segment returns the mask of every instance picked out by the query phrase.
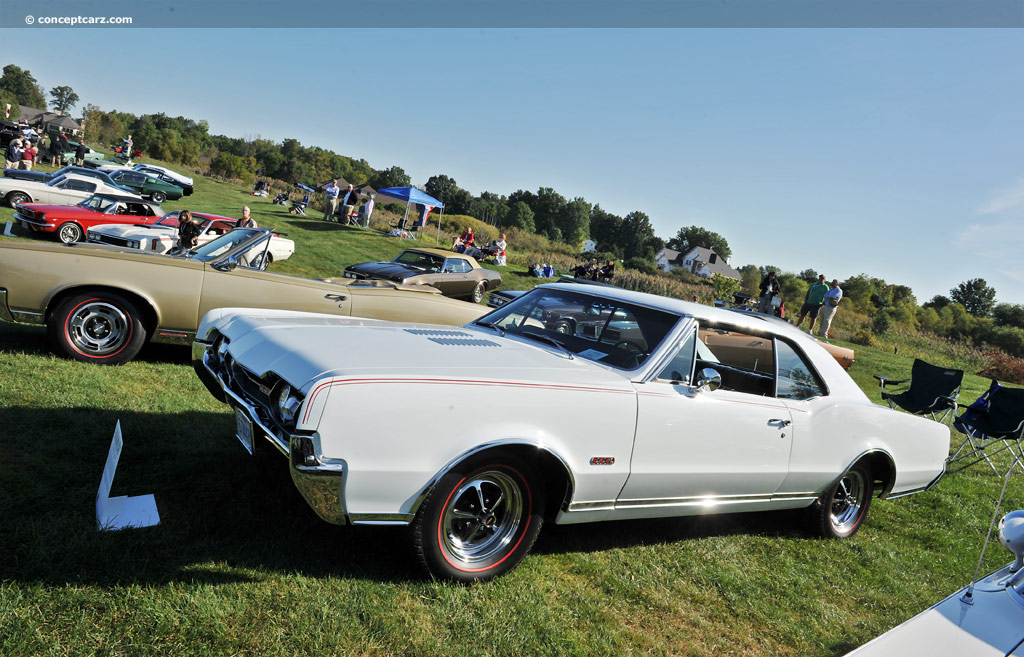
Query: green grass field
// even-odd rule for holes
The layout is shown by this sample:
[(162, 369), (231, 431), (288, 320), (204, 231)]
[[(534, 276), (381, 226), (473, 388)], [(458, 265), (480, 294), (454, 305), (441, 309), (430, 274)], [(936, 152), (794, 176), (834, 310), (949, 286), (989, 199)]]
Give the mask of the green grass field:
[[(461, 586), (431, 581), (417, 571), (405, 529), (333, 527), (316, 518), (291, 484), (284, 463), (254, 462), (235, 441), (233, 414), (210, 396), (191, 370), (187, 347), (148, 346), (137, 362), (106, 369), (56, 358), (48, 352), (40, 326), (0, 325), (0, 655), (634, 655), (840, 655), (908, 618), (967, 583), (973, 572), (1002, 481), (979, 466), (947, 478), (931, 491), (904, 499), (876, 502), (861, 533), (843, 542), (812, 539), (800, 513), (779, 512), (544, 528), (533, 553), (509, 576), (481, 585)], [(338, 276), (348, 263), (392, 257), (408, 243), (373, 231), (324, 225), (314, 209), (306, 219), (247, 194), (242, 187), (200, 178), (195, 195), (166, 206), (235, 215), (248, 203), (259, 223), (288, 233), (297, 245), (296, 255), (273, 269), (309, 276)], [(155, 493), (163, 522), (155, 528), (98, 533), (93, 504), (115, 422), (121, 421), (125, 445), (112, 495)], [(906, 377), (914, 354), (946, 363), (951, 356), (915, 342), (894, 350), (859, 347), (850, 375), (877, 401), (874, 373)], [(1007, 509), (1024, 507), (1024, 476), (1009, 483)], [(503, 272), (506, 287), (527, 287), (535, 282), (513, 266)], [(969, 375), (962, 400), (974, 400), (988, 381)], [(993, 569), (1010, 559), (997, 545), (989, 549), (984, 568)]]

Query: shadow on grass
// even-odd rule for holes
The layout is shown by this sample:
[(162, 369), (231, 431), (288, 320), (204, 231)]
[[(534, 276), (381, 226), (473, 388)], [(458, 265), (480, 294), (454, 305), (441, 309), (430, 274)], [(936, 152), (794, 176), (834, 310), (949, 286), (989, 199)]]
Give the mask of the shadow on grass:
[[(0, 538), (0, 580), (52, 585), (190, 582), (221, 583), (258, 580), (265, 573), (380, 581), (404, 581), (421, 578), (406, 528), (340, 527), (325, 523), (314, 514), (292, 484), (284, 457), (262, 442), (256, 457), (249, 456), (234, 440), (234, 418), (228, 413), (194, 412), (118, 412), (79, 407), (65, 409), (14, 407), (0, 410), (7, 438), (0, 443)], [(664, 520), (624, 521), (591, 525), (546, 526), (534, 550), (541, 554), (582, 552), (735, 534), (789, 537), (803, 535), (792, 513), (761, 513)], [(95, 498), (115, 423), (120, 420), (125, 443), (111, 495), (154, 494), (161, 517), (160, 526), (103, 533), (95, 528)]]
[[(0, 554), (0, 581), (42, 582), (49, 585), (188, 582), (221, 583), (261, 579), (257, 571), (397, 582), (420, 577), (405, 528), (337, 527), (318, 519), (291, 483), (285, 458), (276, 452), (251, 457), (234, 440), (234, 420), (230, 414), (202, 412), (118, 412), (84, 408), (65, 409), (15, 407), (0, 409), (0, 420), (7, 436), (0, 444)], [(120, 419), (124, 445), (111, 495), (154, 494), (161, 517), (160, 526), (101, 533), (95, 527), (95, 499), (115, 424)]]
[(536, 554), (557, 554), (595, 551), (644, 545), (668, 544), (682, 541), (733, 535), (754, 535), (773, 538), (812, 538), (805, 509), (636, 520), (624, 520), (574, 525), (555, 525), (549, 522), (545, 524), (533, 549)]

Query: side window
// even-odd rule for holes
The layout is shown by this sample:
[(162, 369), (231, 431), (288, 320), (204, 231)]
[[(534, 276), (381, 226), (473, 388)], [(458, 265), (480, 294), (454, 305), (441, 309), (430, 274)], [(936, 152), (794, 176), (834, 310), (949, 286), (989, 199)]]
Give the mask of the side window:
[(772, 339), (731, 329), (717, 328), (701, 328), (698, 332), (698, 340), (696, 370), (709, 367), (718, 371), (722, 379), (722, 389), (763, 396), (771, 396), (774, 391), (774, 352)]
[(693, 369), (696, 341), (696, 331), (691, 331), (689, 337), (683, 340), (676, 354), (658, 375), (657, 379), (667, 381), (689, 383)]
[(776, 340), (778, 355), (777, 397), (785, 399), (802, 400), (825, 395), (825, 390), (811, 368), (799, 353), (789, 344), (781, 340)]
[(448, 259), (445, 263), (445, 271), (452, 273), (467, 273), (470, 269), (468, 262), (462, 259)]

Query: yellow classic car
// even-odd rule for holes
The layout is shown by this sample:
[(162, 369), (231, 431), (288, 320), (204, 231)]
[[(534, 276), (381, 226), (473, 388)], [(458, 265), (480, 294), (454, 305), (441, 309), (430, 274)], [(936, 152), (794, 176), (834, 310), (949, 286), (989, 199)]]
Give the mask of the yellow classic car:
[(146, 341), (190, 344), (201, 319), (211, 309), (230, 307), (266, 308), (315, 312), (378, 319), (454, 325), (462, 325), (482, 315), (488, 308), (444, 297), (438, 290), (424, 286), (407, 286), (391, 282), (342, 279), (315, 280), (259, 270), (257, 266), (264, 257), (273, 233), (265, 229), (236, 229), (181, 256), (174, 257), (124, 248), (79, 243), (63, 244), (0, 242), (0, 320), (47, 325), (50, 346), (55, 352), (79, 361), (103, 364), (121, 364), (134, 358)]

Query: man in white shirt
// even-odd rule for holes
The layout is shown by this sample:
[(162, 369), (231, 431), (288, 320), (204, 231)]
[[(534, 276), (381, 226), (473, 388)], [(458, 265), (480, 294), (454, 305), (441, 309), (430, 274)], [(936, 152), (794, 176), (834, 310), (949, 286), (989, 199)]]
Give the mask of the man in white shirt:
[(337, 180), (332, 180), (329, 185), (325, 188), (325, 198), (324, 219), (328, 221), (332, 221), (337, 208), (340, 193), (340, 189), (337, 185)]
[(833, 279), (830, 284), (830, 289), (825, 293), (824, 302), (821, 311), (820, 331), (819, 335), (823, 338), (828, 338), (830, 326), (843, 295), (837, 279)]

